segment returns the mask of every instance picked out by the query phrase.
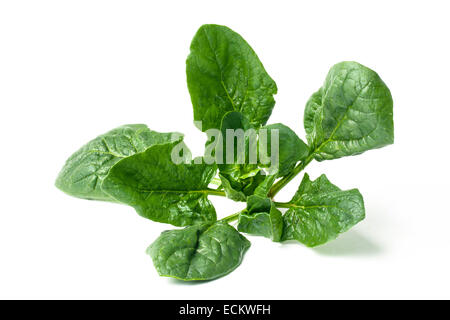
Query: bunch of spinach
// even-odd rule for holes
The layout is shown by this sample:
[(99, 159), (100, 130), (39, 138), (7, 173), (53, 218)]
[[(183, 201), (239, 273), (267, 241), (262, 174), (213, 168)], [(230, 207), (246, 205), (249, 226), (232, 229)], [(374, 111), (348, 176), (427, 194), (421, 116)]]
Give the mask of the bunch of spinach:
[[(56, 180), (56, 186), (67, 194), (81, 198), (117, 202), (131, 205), (142, 217), (184, 228), (164, 232), (147, 250), (159, 274), (185, 280), (210, 280), (228, 274), (240, 264), (250, 243), (240, 232), (263, 236), (278, 242), (289, 240), (296, 240), (310, 247), (327, 243), (365, 218), (363, 198), (357, 189), (343, 191), (330, 182), (324, 174), (314, 181), (306, 174), (291, 201), (284, 203), (274, 201), (274, 196), (313, 160), (325, 161), (358, 154), (393, 143), (393, 103), (389, 89), (375, 72), (357, 62), (341, 62), (331, 68), (322, 87), (307, 100), (304, 116), (307, 144), (298, 137), (293, 130), (282, 124), (266, 125), (274, 106), (277, 87), (248, 43), (239, 35), (225, 26), (203, 24), (193, 39), (187, 61), (187, 82), (192, 101), (195, 121), (201, 121), (203, 132), (215, 127), (223, 131), (230, 129), (277, 130), (279, 135), (279, 164), (275, 172), (267, 172), (264, 163), (250, 163), (246, 157), (242, 163), (209, 164), (202, 158), (192, 159), (180, 133), (158, 133), (141, 124), (126, 125), (105, 133), (87, 144), (69, 158)], [(236, 201), (246, 202), (246, 208), (219, 221), (209, 195), (227, 197)], [(171, 161), (171, 151), (182, 145), (181, 164)], [(268, 139), (258, 141), (270, 149), (270, 133)], [(229, 224), (237, 219), (237, 230)], [(219, 187), (210, 187), (214, 181)]]

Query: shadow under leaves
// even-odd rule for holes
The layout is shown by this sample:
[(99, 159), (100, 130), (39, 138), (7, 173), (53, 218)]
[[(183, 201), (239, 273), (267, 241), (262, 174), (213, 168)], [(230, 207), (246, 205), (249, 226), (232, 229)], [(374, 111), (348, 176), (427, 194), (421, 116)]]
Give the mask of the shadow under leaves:
[(341, 235), (336, 239), (322, 246), (317, 247), (312, 250), (322, 255), (333, 256), (372, 256), (380, 254), (382, 252), (382, 248), (378, 245), (367, 238), (354, 231), (351, 230), (346, 233)]

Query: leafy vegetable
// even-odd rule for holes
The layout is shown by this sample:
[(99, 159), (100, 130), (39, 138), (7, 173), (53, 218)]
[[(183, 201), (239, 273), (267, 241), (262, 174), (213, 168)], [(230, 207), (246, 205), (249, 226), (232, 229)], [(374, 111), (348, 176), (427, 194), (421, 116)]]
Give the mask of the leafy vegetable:
[[(275, 136), (276, 131), (279, 141), (278, 170), (276, 171), (277, 175), (281, 177), (286, 175), (292, 171), (292, 170), (299, 161), (303, 160), (308, 156), (309, 150), (308, 146), (297, 136), (295, 132), (285, 125), (279, 123), (265, 126), (261, 130), (266, 130), (267, 134), (267, 140), (261, 140), (261, 134), (259, 142), (263, 146), (259, 146), (261, 150), (267, 150), (268, 154), (272, 149), (272, 136)], [(269, 165), (261, 165), (265, 167), (269, 167)]]
[(202, 122), (202, 131), (212, 128), (219, 128), (223, 117), (228, 111), (240, 111), (247, 117), (253, 126), (258, 127), (265, 124), (270, 116), (275, 103), (273, 95), (277, 93), (277, 88), (275, 83), (266, 72), (262, 64), (253, 50), (241, 36), (225, 26), (213, 25), (204, 25), (197, 32), (192, 41), (186, 64), (187, 82), (194, 110), (194, 120)]
[(239, 231), (251, 234), (264, 236), (277, 242), (281, 240), (283, 228), (283, 219), (282, 214), (276, 207), (272, 201), (268, 198), (264, 198), (254, 195), (247, 198), (247, 209), (239, 214), (238, 229)]
[[(250, 163), (250, 147), (252, 131), (256, 135), (254, 128), (243, 114), (239, 112), (229, 112), (223, 118), (221, 124), (221, 129), (222, 139), (219, 141), (222, 152), (216, 152), (216, 162), (217, 160), (220, 176), (225, 192), (230, 199), (237, 201), (245, 201), (247, 196), (253, 194), (254, 190), (264, 178), (260, 173), (260, 169), (255, 160), (254, 164)], [(232, 135), (234, 134), (239, 135), (240, 132), (244, 137), (240, 139)], [(255, 151), (257, 146), (254, 145)], [(225, 140), (223, 137), (227, 137)]]
[(106, 176), (112, 166), (122, 159), (143, 151), (147, 148), (153, 145), (177, 140), (182, 135), (177, 133), (160, 133), (150, 130), (146, 125), (140, 124), (125, 125), (112, 130), (96, 138), (88, 143), (70, 157), (61, 171), (55, 183), (59, 189), (70, 195), (81, 198), (98, 200), (115, 201), (109, 195), (105, 194), (101, 188), (102, 181)]
[(133, 206), (140, 215), (154, 221), (172, 224), (176, 226), (184, 226), (217, 220), (214, 207), (207, 197), (209, 191), (208, 186), (216, 171), (214, 165), (198, 164), (173, 164), (170, 153), (177, 142), (152, 146), (145, 151), (134, 155), (120, 161), (111, 169), (102, 186), (103, 191), (119, 201)]
[(206, 224), (188, 227), (180, 230), (172, 230), (163, 232), (159, 238), (148, 248), (147, 252), (152, 258), (155, 266), (158, 272), (161, 276), (166, 276), (188, 281), (191, 280), (210, 280), (220, 277), (229, 273), (239, 266), (245, 253), (250, 246), (250, 242), (232, 227), (224, 222), (218, 222), (213, 224)]
[(361, 195), (357, 189), (342, 191), (337, 187), (329, 182), (325, 175), (320, 176), (316, 181), (310, 181), (309, 177), (306, 173), (301, 184), (293, 199), (287, 204), (288, 210), (283, 217), (284, 223), (284, 229), (282, 240), (296, 240), (310, 247), (316, 246), (327, 242), (335, 238), (341, 233), (346, 231), (365, 218), (365, 213), (363, 199)]
[[(152, 220), (186, 228), (166, 231), (147, 249), (159, 274), (187, 281), (215, 279), (229, 273), (239, 266), (250, 243), (240, 232), (266, 237), (277, 242), (296, 240), (309, 247), (325, 244), (364, 219), (365, 213), (363, 198), (357, 189), (343, 191), (333, 184), (323, 175), (312, 181), (306, 173), (291, 202), (276, 202), (275, 196), (314, 160), (321, 161), (355, 155), (391, 144), (394, 140), (393, 117), (393, 103), (390, 91), (376, 72), (356, 62), (341, 62), (331, 68), (322, 87), (307, 101), (303, 118), (308, 144), (304, 143), (292, 129), (281, 123), (265, 125), (275, 104), (273, 96), (277, 91), (276, 84), (267, 73), (255, 53), (242, 37), (227, 27), (215, 25), (203, 25), (195, 35), (187, 61), (187, 81), (193, 107), (195, 124), (208, 135), (204, 156), (193, 159), (180, 133), (157, 133), (140, 124), (122, 126), (94, 139), (70, 157), (56, 180), (56, 186), (68, 194), (82, 198), (118, 202), (130, 205), (142, 216)], [(247, 203), (245, 208), (218, 221), (215, 209), (209, 199), (209, 195), (226, 197)], [(237, 230), (229, 224), (237, 220)]]
[(378, 74), (356, 62), (342, 62), (332, 67), (322, 88), (311, 97), (305, 108), (304, 124), (307, 134), (308, 142), (315, 148), (314, 156), (318, 161), (334, 159), (346, 156), (359, 154), (370, 149), (379, 148), (393, 143), (394, 138), (393, 129), (393, 101), (389, 90)]

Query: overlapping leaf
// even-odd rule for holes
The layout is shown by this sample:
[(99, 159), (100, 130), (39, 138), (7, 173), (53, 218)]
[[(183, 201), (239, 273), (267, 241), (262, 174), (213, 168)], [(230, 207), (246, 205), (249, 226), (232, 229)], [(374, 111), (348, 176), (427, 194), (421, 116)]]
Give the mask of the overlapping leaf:
[[(281, 177), (286, 175), (291, 172), (291, 171), (299, 161), (304, 160), (307, 156), (309, 152), (308, 146), (297, 136), (295, 132), (288, 127), (280, 123), (267, 125), (259, 129), (259, 150), (264, 150), (269, 159), (274, 159), (266, 164), (262, 164), (263, 167), (273, 167), (271, 173)], [(262, 130), (266, 130), (266, 140), (262, 139)], [(272, 151), (276, 153), (272, 155)]]
[(102, 181), (108, 173), (111, 167), (119, 161), (125, 158), (144, 151), (150, 146), (180, 139), (182, 135), (178, 133), (160, 133), (150, 130), (146, 125), (140, 124), (133, 124), (119, 127), (99, 136), (82, 147), (69, 158), (59, 174), (55, 184), (61, 190), (70, 195), (81, 198), (98, 200), (115, 201), (113, 198), (103, 192), (101, 188)]
[(216, 220), (216, 215), (214, 207), (207, 197), (208, 186), (217, 169), (213, 165), (188, 163), (175, 164), (172, 158), (173, 147), (180, 142), (152, 146), (143, 152), (129, 157), (117, 163), (110, 171), (103, 183), (102, 188), (108, 195), (121, 202), (133, 206), (140, 215), (147, 218), (158, 222), (169, 223), (176, 226), (184, 226), (203, 223)]
[(247, 198), (247, 209), (240, 213), (238, 224), (238, 230), (250, 234), (263, 236), (273, 240), (273, 241), (277, 242), (281, 240), (283, 229), (283, 220), (281, 212), (277, 209), (272, 201), (268, 198), (261, 197), (256, 195), (253, 195)]
[[(231, 199), (237, 201), (245, 201), (247, 196), (253, 194), (258, 185), (264, 180), (265, 176), (261, 174), (258, 164), (257, 143), (256, 136), (257, 132), (244, 115), (240, 112), (229, 112), (223, 117), (221, 125), (221, 138), (218, 143), (222, 143), (221, 148), (222, 152), (216, 152), (216, 158), (220, 174), (219, 176), (227, 196)], [(251, 155), (255, 156), (252, 160)]]

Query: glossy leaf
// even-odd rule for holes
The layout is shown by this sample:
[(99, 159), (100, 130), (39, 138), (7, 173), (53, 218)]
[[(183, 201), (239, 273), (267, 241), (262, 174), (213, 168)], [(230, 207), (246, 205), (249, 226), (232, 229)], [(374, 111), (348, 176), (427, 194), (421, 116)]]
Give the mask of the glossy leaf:
[[(308, 146), (288, 127), (280, 123), (263, 126), (260, 130), (266, 130), (267, 139), (265, 140), (261, 139), (261, 134), (259, 140), (259, 150), (266, 150), (267, 157), (271, 157), (272, 149), (278, 150), (278, 155), (273, 157), (278, 160), (277, 171), (277, 175), (280, 177), (284, 176), (290, 173), (291, 171), (299, 161), (303, 160), (308, 156), (309, 150)], [(275, 137), (274, 130), (277, 130), (278, 140), (278, 148), (272, 146), (273, 137)], [(269, 167), (274, 164), (270, 163), (263, 166), (265, 167)]]
[(269, 198), (265, 198), (254, 195), (247, 198), (247, 209), (239, 214), (238, 229), (239, 231), (255, 235), (258, 235), (266, 237), (276, 242), (281, 240), (283, 229), (283, 218), (281, 212), (276, 208), (274, 204)]
[(270, 116), (275, 103), (273, 96), (278, 91), (275, 83), (266, 72), (262, 64), (253, 50), (241, 36), (227, 27), (209, 24), (201, 27), (197, 32), (192, 41), (189, 55), (187, 59), (187, 81), (194, 112), (194, 120), (202, 122), (202, 131), (212, 128), (220, 129), (221, 120), (226, 113), (232, 111), (240, 111), (247, 117), (253, 126), (258, 127), (265, 124)]
[(254, 191), (254, 195), (257, 195), (261, 197), (266, 197), (275, 181), (277, 176), (275, 175), (265, 175), (264, 178), (258, 185), (255, 189)]
[(221, 186), (222, 186), (225, 193), (228, 198), (235, 201), (242, 201), (242, 202), (246, 201), (246, 196), (243, 191), (238, 191), (242, 188), (242, 184), (237, 182), (235, 182), (233, 186), (232, 182), (226, 176), (219, 174), (219, 177), (221, 181)]
[(110, 171), (103, 183), (102, 188), (106, 193), (119, 201), (134, 207), (141, 216), (158, 222), (169, 223), (176, 226), (184, 226), (203, 223), (216, 220), (216, 215), (214, 207), (207, 197), (208, 185), (215, 174), (216, 170), (213, 165), (187, 163), (175, 164), (171, 158), (172, 149), (179, 142), (160, 145), (156, 145), (149, 148), (144, 152), (126, 158), (116, 164)]
[(309, 144), (314, 150), (316, 161), (328, 160), (362, 153), (368, 150), (385, 146), (394, 143), (393, 118), (393, 103), (390, 91), (377, 73), (356, 62), (342, 62), (332, 67), (321, 89), (313, 95), (307, 103), (304, 116), (304, 124)]
[(314, 181), (309, 180), (309, 175), (305, 174), (300, 186), (293, 199), (289, 204), (289, 208), (283, 217), (284, 225), (282, 240), (297, 240), (307, 246), (311, 247), (323, 244), (335, 238), (341, 233), (346, 231), (365, 218), (365, 213), (363, 199), (361, 195), (357, 189), (342, 191), (334, 185), (323, 175)]
[(70, 195), (81, 198), (99, 200), (116, 201), (102, 191), (101, 186), (103, 180), (112, 166), (122, 159), (143, 151), (152, 145), (170, 142), (181, 138), (183, 136), (178, 133), (160, 133), (150, 130), (146, 125), (140, 124), (132, 124), (119, 127), (99, 136), (85, 145), (72, 155), (66, 162), (58, 176), (55, 185), (61, 190)]
[[(222, 139), (218, 142), (222, 144), (221, 153), (216, 153), (216, 159), (218, 166), (223, 187), (225, 192), (230, 199), (237, 201), (245, 201), (247, 196), (253, 194), (258, 185), (264, 180), (264, 176), (260, 172), (257, 162), (256, 130), (253, 131), (254, 136), (251, 136), (251, 131), (253, 127), (245, 116), (240, 112), (229, 112), (222, 119), (221, 127)], [(234, 137), (233, 142), (226, 137), (230, 137), (230, 129), (236, 133), (241, 130), (242, 136), (241, 140)], [(250, 151), (251, 147), (256, 156), (252, 164), (250, 157)], [(240, 141), (243, 142), (240, 146)]]
[(160, 275), (187, 281), (202, 280), (211, 280), (228, 274), (240, 265), (246, 252), (250, 246), (250, 242), (242, 235), (227, 223), (219, 221), (213, 224), (205, 224), (196, 226), (192, 226), (179, 230), (172, 230), (163, 232), (157, 240), (146, 250), (153, 260), (155, 267)]

